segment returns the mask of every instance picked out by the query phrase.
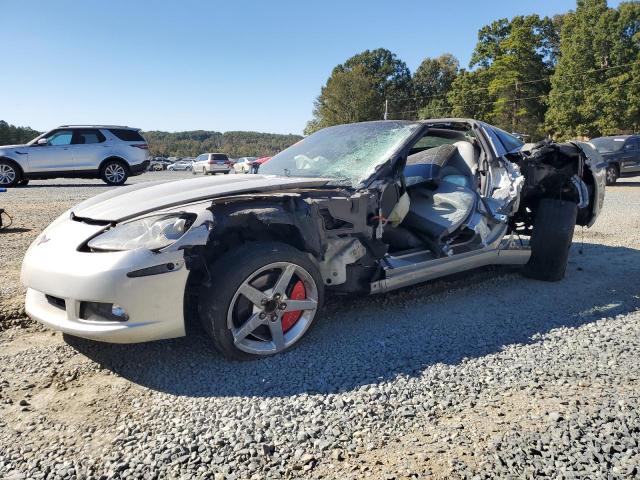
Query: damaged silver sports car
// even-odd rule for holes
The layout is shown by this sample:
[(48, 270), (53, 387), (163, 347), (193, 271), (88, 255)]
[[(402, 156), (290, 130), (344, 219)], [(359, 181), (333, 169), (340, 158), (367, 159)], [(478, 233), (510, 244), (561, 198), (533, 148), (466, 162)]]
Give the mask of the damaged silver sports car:
[(335, 126), (315, 133), (272, 158), (256, 175), (211, 177), (169, 182), (149, 182), (112, 190), (83, 202), (63, 214), (37, 238), (25, 256), (21, 277), (27, 288), (26, 311), (33, 319), (72, 335), (110, 342), (138, 342), (183, 336), (190, 318), (198, 317), (215, 346), (228, 358), (243, 359), (280, 353), (296, 345), (320, 317), (325, 292), (377, 294), (458, 272), (491, 264), (522, 265), (525, 276), (554, 282), (564, 276), (575, 225), (592, 226), (603, 204), (605, 180), (601, 156), (585, 142), (525, 144), (510, 134), (482, 122), (466, 119), (442, 119), (425, 121), (383, 121)]

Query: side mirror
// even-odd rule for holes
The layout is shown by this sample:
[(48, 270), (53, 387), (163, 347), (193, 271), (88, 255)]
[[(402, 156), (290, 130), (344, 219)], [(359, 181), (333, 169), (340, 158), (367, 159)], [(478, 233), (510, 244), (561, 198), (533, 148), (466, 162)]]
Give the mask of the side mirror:
[(46, 145), (48, 144), (48, 140), (46, 138), (42, 138), (37, 141), (37, 145)]

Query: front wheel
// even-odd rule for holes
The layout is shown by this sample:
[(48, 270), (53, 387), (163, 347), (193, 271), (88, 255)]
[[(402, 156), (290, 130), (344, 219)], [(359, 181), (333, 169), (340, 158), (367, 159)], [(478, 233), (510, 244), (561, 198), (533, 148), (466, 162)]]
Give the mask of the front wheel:
[(4, 160), (0, 160), (0, 187), (12, 187), (19, 184), (21, 180), (20, 172), (13, 162), (8, 161)]
[(609, 165), (606, 170), (606, 184), (610, 186), (615, 184), (619, 176), (618, 168), (614, 165)]
[(124, 184), (128, 177), (128, 169), (126, 165), (121, 161), (117, 160), (106, 161), (101, 170), (101, 177), (103, 181), (109, 185), (119, 186)]
[(576, 222), (578, 208), (574, 202), (552, 199), (541, 199), (536, 212), (530, 244), (531, 248), (531, 257), (524, 269), (524, 274), (531, 278), (547, 281), (558, 281), (564, 278)]
[(227, 358), (239, 360), (253, 359), (284, 352), (297, 344), (313, 325), (320, 312), (323, 300), (324, 289), (319, 269), (309, 255), (283, 243), (260, 242), (246, 245), (229, 253), (208, 268), (221, 281), (200, 288), (198, 309), (201, 322), (217, 349)]

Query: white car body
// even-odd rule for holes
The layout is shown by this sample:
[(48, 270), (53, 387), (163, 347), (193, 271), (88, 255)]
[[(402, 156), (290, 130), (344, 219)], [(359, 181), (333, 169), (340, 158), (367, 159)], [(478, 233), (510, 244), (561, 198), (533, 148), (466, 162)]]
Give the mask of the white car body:
[(192, 170), (193, 165), (193, 161), (187, 161), (181, 160), (183, 161), (178, 161), (172, 164), (167, 167), (167, 170), (174, 171), (188, 171)]
[[(210, 199), (220, 196), (258, 190), (267, 191), (289, 186), (312, 186), (327, 183), (322, 179), (269, 177), (256, 175), (193, 179), (171, 182), (148, 182), (106, 192), (90, 199), (65, 212), (36, 239), (27, 251), (22, 266), (21, 279), (27, 290), (25, 309), (29, 316), (49, 327), (75, 336), (115, 343), (132, 343), (185, 336), (183, 305), (185, 287), (189, 273), (185, 266), (184, 252), (180, 246), (197, 240), (197, 235), (202, 234), (206, 237), (207, 222), (211, 222)], [(104, 222), (119, 222), (157, 211), (170, 212), (173, 205), (180, 205), (177, 209), (182, 211), (186, 209), (197, 214), (197, 220), (182, 240), (158, 253), (145, 249), (99, 253), (83, 251), (81, 247), (90, 239), (105, 229)], [(117, 305), (128, 314), (127, 322), (82, 317), (84, 302), (98, 302)], [(127, 274), (147, 268), (173, 263), (173, 269), (162, 274), (132, 278)], [(77, 220), (80, 218), (92, 219), (89, 223)]]
[(102, 166), (109, 159), (118, 159), (128, 166), (128, 176), (137, 175), (146, 171), (150, 161), (150, 156), (147, 143), (135, 128), (98, 125), (94, 126), (64, 125), (41, 135), (26, 145), (0, 146), (0, 160), (9, 161), (18, 166), (21, 178), (25, 180), (65, 177), (100, 178)]
[(193, 163), (192, 168), (193, 173), (196, 174), (201, 173), (206, 175), (211, 174), (222, 173), (227, 174), (231, 172), (235, 172), (231, 162), (226, 154), (218, 153), (206, 153), (198, 156)]
[(245, 174), (250, 173), (252, 168), (252, 164), (258, 157), (243, 157), (238, 159), (233, 166), (235, 173), (240, 174)]

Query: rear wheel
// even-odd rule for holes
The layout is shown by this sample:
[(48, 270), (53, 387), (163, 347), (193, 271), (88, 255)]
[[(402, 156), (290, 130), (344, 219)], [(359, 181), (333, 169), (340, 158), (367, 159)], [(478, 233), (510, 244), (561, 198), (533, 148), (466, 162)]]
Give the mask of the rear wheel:
[(103, 166), (101, 170), (101, 177), (104, 182), (110, 185), (116, 185), (114, 186), (122, 185), (125, 183), (128, 177), (128, 169), (126, 165), (122, 161), (118, 160), (108, 160)]
[(316, 265), (308, 255), (288, 245), (274, 242), (250, 244), (228, 254), (209, 268), (220, 280), (209, 287), (203, 286), (199, 293), (199, 313), (201, 321), (217, 349), (226, 357), (232, 359), (252, 359), (284, 352), (298, 343), (315, 322), (323, 301), (323, 285), (320, 273)]
[(547, 281), (558, 281), (564, 278), (576, 222), (578, 208), (574, 202), (551, 199), (544, 199), (540, 201), (536, 213), (531, 240), (531, 257), (524, 269), (524, 274), (531, 278)]
[(13, 162), (5, 160), (0, 160), (0, 187), (12, 187), (18, 184), (21, 180), (21, 173), (18, 167)]
[(615, 184), (618, 178), (619, 178), (619, 174), (618, 167), (614, 165), (609, 165), (606, 170), (606, 184), (610, 186)]

